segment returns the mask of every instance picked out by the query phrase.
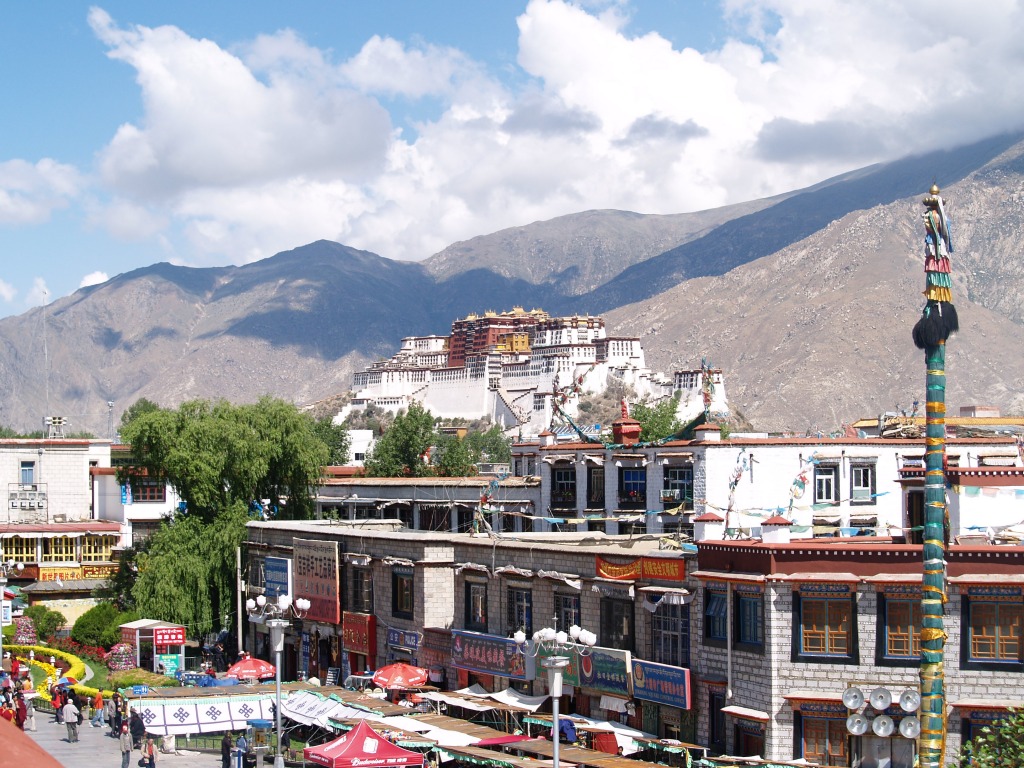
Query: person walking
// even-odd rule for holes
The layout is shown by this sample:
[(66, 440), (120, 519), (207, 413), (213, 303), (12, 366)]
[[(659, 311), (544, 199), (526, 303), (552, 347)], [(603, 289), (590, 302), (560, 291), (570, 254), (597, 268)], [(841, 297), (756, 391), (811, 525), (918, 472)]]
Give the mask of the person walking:
[(27, 707), (25, 703), (23, 694), (19, 691), (15, 696), (15, 723), (19, 729), (24, 731), (25, 729), (27, 717)]
[(69, 698), (62, 708), (62, 716), (67, 729), (69, 743), (78, 742), (78, 729), (80, 710), (75, 704), (73, 700)]
[(93, 710), (93, 715), (90, 722), (91, 727), (105, 727), (105, 709), (103, 697), (101, 691), (97, 690), (92, 702)]
[(232, 737), (230, 731), (224, 733), (221, 743), (221, 754), (222, 768), (231, 768)]
[(36, 713), (33, 700), (34, 696), (25, 700), (26, 710), (26, 730), (34, 732), (36, 729)]
[(129, 768), (133, 747), (132, 738), (129, 732), (127, 722), (121, 726), (119, 737), (119, 745), (122, 759), (121, 768)]

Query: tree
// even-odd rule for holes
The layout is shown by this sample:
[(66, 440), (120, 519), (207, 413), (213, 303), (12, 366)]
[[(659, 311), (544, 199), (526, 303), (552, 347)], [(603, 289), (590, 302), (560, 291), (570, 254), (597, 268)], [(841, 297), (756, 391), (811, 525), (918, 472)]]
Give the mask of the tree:
[(468, 438), (461, 438), (456, 435), (440, 434), (431, 457), (432, 463), (437, 469), (439, 475), (446, 477), (463, 477), (475, 474), (478, 452), (472, 450)]
[(649, 442), (666, 438), (675, 434), (681, 430), (683, 426), (677, 418), (677, 409), (680, 397), (678, 392), (674, 397), (664, 400), (652, 405), (642, 401), (632, 406), (629, 414), (641, 424), (640, 442)]
[(349, 460), (351, 444), (348, 429), (343, 425), (335, 425), (330, 417), (317, 419), (314, 423), (314, 432), (329, 449), (329, 455), (328, 464), (332, 466), (345, 465)]
[(160, 406), (146, 398), (141, 398), (137, 400), (123, 412), (120, 421), (119, 432), (124, 430), (124, 428), (138, 417), (145, 414), (160, 410)]
[(42, 605), (34, 605), (24, 610), (24, 615), (32, 619), (39, 638), (44, 639), (54, 636), (59, 629), (66, 625), (67, 621), (64, 615), (58, 611), (52, 610)]
[[(119, 599), (118, 606), (129, 609), (133, 600), (138, 613), (187, 625), (197, 636), (229, 624), (235, 598), (235, 553), (245, 534), (251, 504), (261, 505), (265, 499), (285, 517), (307, 519), (315, 507), (312, 494), (331, 451), (316, 433), (313, 418), (282, 400), (267, 397), (254, 404), (237, 406), (221, 401), (215, 403), (199, 400), (184, 403), (178, 410), (151, 409), (139, 414), (126, 424), (121, 437), (131, 445), (135, 465), (120, 472), (123, 483), (135, 473), (166, 479), (185, 502), (185, 510), (161, 526), (148, 541), (146, 550), (136, 553), (137, 574), (126, 598)], [(122, 575), (130, 579), (131, 569), (113, 579), (112, 590), (123, 591), (125, 585), (117, 581)]]
[(1011, 709), (1007, 713), (1006, 718), (992, 726), (986, 726), (980, 729), (981, 733), (963, 746), (961, 753), (961, 765), (977, 768), (1017, 768), (1024, 765), (1024, 710)]
[(367, 475), (381, 477), (422, 476), (431, 474), (431, 467), (424, 461), (428, 451), (436, 443), (435, 420), (430, 413), (417, 403), (412, 403), (408, 410), (399, 413), (389, 428), (385, 431), (364, 463), (364, 468)]
[(485, 431), (471, 431), (466, 438), (469, 442), (469, 446), (476, 462), (485, 460), (492, 463), (511, 463), (511, 441), (504, 433), (500, 426), (495, 424)]

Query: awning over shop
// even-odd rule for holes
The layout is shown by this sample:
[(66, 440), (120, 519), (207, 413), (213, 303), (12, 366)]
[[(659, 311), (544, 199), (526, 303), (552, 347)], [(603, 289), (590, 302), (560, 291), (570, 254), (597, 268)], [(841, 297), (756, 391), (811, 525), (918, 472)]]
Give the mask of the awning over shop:
[(735, 705), (732, 705), (721, 708), (721, 712), (740, 719), (762, 722), (767, 722), (771, 719), (769, 713), (751, 708)]

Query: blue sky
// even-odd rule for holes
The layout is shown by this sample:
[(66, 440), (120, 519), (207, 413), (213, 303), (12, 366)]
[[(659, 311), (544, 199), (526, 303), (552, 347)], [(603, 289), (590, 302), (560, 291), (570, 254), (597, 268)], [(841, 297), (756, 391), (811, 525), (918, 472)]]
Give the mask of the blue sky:
[(194, 266), (244, 264), (323, 237), (398, 259), (423, 259), (456, 241), (593, 207), (666, 214), (710, 208), (797, 188), (870, 163), (1023, 127), (1017, 72), (1024, 16), (1019, 0), (992, 0), (979, 7), (949, 0), (635, 0), (508, 0), (336, 2), (154, 3), (66, 1), (0, 4), (0, 316), (15, 314), (134, 268), (162, 261)]

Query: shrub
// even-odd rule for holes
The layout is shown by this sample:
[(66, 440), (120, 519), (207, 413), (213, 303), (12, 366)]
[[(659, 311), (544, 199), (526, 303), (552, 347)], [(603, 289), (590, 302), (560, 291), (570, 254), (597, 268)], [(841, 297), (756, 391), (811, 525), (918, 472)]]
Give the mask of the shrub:
[(107, 656), (106, 650), (102, 646), (85, 645), (70, 638), (49, 637), (46, 644), (51, 648), (61, 650), (80, 658), (83, 658), (100, 663), (104, 663)]
[(101, 602), (81, 615), (75, 622), (71, 631), (71, 638), (78, 643), (88, 646), (98, 646), (102, 644), (103, 635), (120, 613), (113, 604), (108, 602)]
[(108, 649), (121, 642), (120, 625), (138, 620), (141, 616), (135, 611), (125, 611), (118, 614), (102, 635), (100, 644)]
[(24, 615), (32, 619), (37, 632), (37, 636), (46, 637), (53, 635), (62, 627), (66, 625), (67, 621), (63, 614), (57, 611), (52, 610), (42, 605), (33, 605), (25, 610)]
[(150, 687), (169, 687), (178, 686), (178, 681), (167, 676), (154, 673), (138, 668), (132, 668), (110, 673), (108, 679), (111, 688), (121, 689), (137, 685), (146, 685)]

